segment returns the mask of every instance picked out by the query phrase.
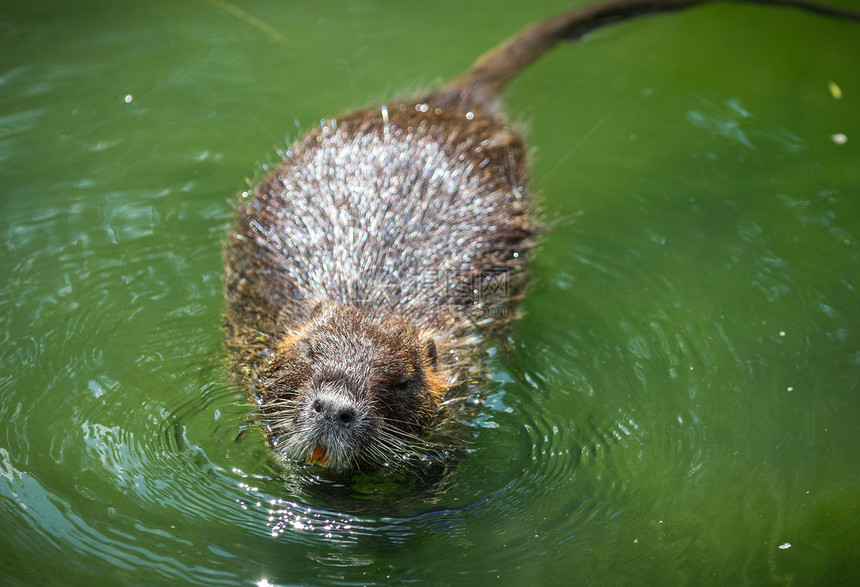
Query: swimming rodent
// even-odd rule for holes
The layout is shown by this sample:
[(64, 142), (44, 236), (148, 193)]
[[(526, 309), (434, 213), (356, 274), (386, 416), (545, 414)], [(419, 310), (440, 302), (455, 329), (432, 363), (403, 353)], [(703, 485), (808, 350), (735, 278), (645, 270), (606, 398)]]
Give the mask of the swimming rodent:
[[(225, 245), (226, 343), (237, 367), (252, 388), (275, 455), (287, 460), (298, 460), (339, 470), (405, 466), (439, 453), (427, 434), (443, 419), (450, 392), (465, 380), (474, 348), (515, 317), (517, 301), (524, 291), (529, 253), (541, 229), (529, 194), (526, 150), (521, 136), (503, 119), (497, 104), (498, 91), (519, 72), (563, 39), (576, 38), (597, 27), (649, 13), (671, 11), (719, 0), (619, 0), (580, 7), (531, 26), (485, 55), (458, 78), (419, 98), (392, 102), (329, 119), (293, 144), (280, 166), (247, 195), (238, 210), (235, 226)], [(860, 21), (858, 13), (794, 0), (733, 0), (794, 8)]]

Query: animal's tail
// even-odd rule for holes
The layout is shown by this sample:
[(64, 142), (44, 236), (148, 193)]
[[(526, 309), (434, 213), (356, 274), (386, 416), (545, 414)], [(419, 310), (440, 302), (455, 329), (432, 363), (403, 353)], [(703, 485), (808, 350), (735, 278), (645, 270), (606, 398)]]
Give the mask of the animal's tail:
[(495, 95), (520, 72), (562, 40), (575, 39), (596, 28), (653, 13), (670, 12), (712, 2), (736, 2), (794, 8), (826, 16), (860, 21), (860, 13), (842, 8), (798, 0), (611, 0), (583, 6), (549, 18), (527, 28), (480, 57), (466, 72), (427, 96), (426, 101), (443, 106), (466, 108), (476, 107)]

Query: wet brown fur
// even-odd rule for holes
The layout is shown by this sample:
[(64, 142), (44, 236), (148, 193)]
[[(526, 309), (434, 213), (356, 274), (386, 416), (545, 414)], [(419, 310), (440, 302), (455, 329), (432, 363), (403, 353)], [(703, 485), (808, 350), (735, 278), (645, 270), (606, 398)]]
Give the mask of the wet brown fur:
[[(339, 468), (399, 463), (401, 456), (412, 458), (421, 453), (419, 436), (436, 418), (448, 390), (462, 381), (459, 366), (482, 340), (512, 318), (525, 283), (529, 249), (538, 230), (525, 187), (527, 169), (523, 142), (493, 111), (437, 110), (430, 101), (393, 104), (350, 114), (312, 131), (294, 146), (284, 165), (257, 187), (252, 204), (240, 209), (234, 233), (225, 250), (225, 280), (228, 303), (227, 342), (241, 372), (253, 385), (275, 449), (284, 456), (296, 458), (313, 453), (323, 433), (306, 433), (307, 443), (293, 435), (314, 416), (307, 409), (324, 380), (343, 382), (366, 420), (377, 430), (383, 423), (399, 438), (398, 451), (376, 449), (372, 432), (333, 438), (327, 448)], [(337, 184), (337, 190), (349, 191), (350, 177), (329, 178), (327, 171), (314, 172), (308, 199), (293, 195), (288, 203), (283, 194), (301, 191), (295, 185), (306, 180), (311, 158), (331, 141), (337, 152), (369, 137), (403, 147), (417, 142), (443, 146), (439, 155), (470, 179), (447, 193), (420, 164), (407, 181), (431, 198), (418, 210), (411, 210), (405, 187), (394, 189), (389, 207), (428, 216), (409, 230), (406, 224), (383, 227), (346, 246), (334, 237), (303, 252), (306, 238), (287, 247), (275, 233), (299, 234), (295, 213), (318, 220), (317, 192)], [(354, 206), (347, 197), (334, 197), (328, 213), (336, 215)], [(467, 227), (458, 241), (450, 241), (451, 225)], [(316, 341), (326, 341), (311, 361), (306, 353)], [(464, 225), (462, 200), (475, 204)], [(350, 268), (348, 258), (365, 259), (368, 255), (379, 256)], [(432, 197), (457, 200), (448, 210)], [(362, 153), (357, 152), (351, 164), (364, 165)], [(346, 443), (354, 447), (353, 455), (339, 448)], [(324, 230), (317, 236), (325, 241), (331, 236)], [(394, 261), (377, 274), (386, 259)], [(360, 230), (358, 213), (351, 220)], [(355, 181), (374, 183), (364, 175)], [(312, 257), (304, 266), (297, 258)], [(313, 271), (321, 267), (322, 281)]]

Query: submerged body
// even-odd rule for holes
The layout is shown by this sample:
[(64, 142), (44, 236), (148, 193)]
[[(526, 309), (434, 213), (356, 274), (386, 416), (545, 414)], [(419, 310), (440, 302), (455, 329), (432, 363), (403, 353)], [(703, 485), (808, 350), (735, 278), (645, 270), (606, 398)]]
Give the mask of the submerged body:
[[(472, 348), (511, 319), (524, 286), (529, 253), (539, 228), (528, 193), (527, 161), (523, 140), (500, 115), (495, 100), (501, 87), (560, 40), (578, 36), (598, 26), (651, 12), (675, 10), (713, 0), (617, 0), (573, 10), (530, 27), (482, 58), (462, 76), (420, 99), (383, 105), (330, 119), (295, 143), (281, 165), (259, 184), (238, 212), (236, 223), (225, 247), (225, 283), (227, 302), (227, 344), (238, 368), (252, 386), (274, 450), (281, 457), (341, 469), (393, 466), (416, 461), (435, 451), (426, 442), (427, 434), (441, 418), (447, 392), (462, 382)], [(755, 3), (792, 6), (831, 15), (859, 19), (856, 14), (791, 0), (746, 0)]]

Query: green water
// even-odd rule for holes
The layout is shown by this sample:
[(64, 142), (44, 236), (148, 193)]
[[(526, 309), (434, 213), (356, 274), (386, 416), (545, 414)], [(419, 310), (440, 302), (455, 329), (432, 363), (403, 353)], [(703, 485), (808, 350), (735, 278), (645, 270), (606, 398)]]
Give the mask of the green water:
[(226, 376), (221, 329), (220, 241), (231, 218), (231, 202), (291, 138), (328, 116), (444, 79), (524, 24), (568, 7), (568, 3), (437, 2), (315, 3), (205, 0), (170, 2), (77, 2), (0, 4), (0, 560), (3, 585), (178, 584), (455, 584), (856, 584), (860, 575), (860, 271), (860, 28), (856, 25), (748, 6), (718, 6), (626, 24), (557, 50), (520, 77), (504, 94), (508, 111), (526, 127), (534, 152), (533, 183), (554, 226), (541, 244), (524, 316), (508, 339), (487, 350), (492, 381), (465, 456), (433, 489), (395, 499), (351, 499), (296, 480), (270, 463), (260, 429), (246, 424), (252, 409)]

